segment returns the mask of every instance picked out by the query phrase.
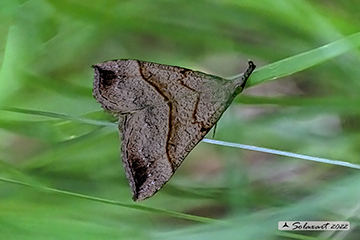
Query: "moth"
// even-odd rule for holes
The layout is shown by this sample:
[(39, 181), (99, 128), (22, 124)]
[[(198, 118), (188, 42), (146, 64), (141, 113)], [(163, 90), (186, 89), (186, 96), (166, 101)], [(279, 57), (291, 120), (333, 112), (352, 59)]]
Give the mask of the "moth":
[(122, 161), (133, 195), (133, 201), (143, 200), (155, 194), (172, 176), (192, 149), (198, 144), (216, 123), (237, 95), (242, 92), (248, 78), (256, 67), (253, 62), (249, 61), (247, 70), (237, 79), (231, 80), (184, 68), (143, 61), (126, 59), (102, 62), (93, 66), (95, 72), (93, 84), (93, 95), (103, 108), (119, 117), (119, 128), (121, 143)]

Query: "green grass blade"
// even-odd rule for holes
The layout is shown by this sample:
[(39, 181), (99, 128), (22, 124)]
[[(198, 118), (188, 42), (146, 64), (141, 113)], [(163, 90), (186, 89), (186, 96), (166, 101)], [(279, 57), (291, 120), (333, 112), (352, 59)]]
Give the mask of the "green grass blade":
[[(265, 66), (258, 69), (253, 73), (249, 79), (247, 86), (254, 86), (266, 82), (278, 79), (282, 77), (290, 75), (312, 67), (336, 57), (360, 46), (360, 33), (356, 33), (348, 37), (328, 44), (312, 50), (281, 60)], [(237, 75), (232, 78), (236, 78), (241, 75)]]

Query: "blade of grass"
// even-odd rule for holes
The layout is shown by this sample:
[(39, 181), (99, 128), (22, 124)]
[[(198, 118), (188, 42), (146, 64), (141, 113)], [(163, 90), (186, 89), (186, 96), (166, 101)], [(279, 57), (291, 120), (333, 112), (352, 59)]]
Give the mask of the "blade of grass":
[(202, 217), (188, 214), (171, 211), (163, 209), (150, 207), (137, 204), (129, 204), (123, 203), (116, 201), (107, 199), (80, 194), (52, 188), (39, 185), (34, 185), (27, 183), (11, 179), (0, 177), (0, 181), (18, 185), (29, 187), (42, 191), (64, 195), (93, 201), (103, 203), (120, 206), (123, 207), (149, 212), (160, 214), (193, 221), (197, 222), (208, 223), (221, 222), (221, 221), (209, 218)]
[(102, 121), (85, 118), (72, 116), (64, 114), (48, 112), (44, 111), (32, 110), (23, 109), (12, 107), (8, 108), (4, 108), (0, 110), (15, 112), (40, 116), (50, 117), (53, 118), (70, 120), (88, 124), (101, 126), (116, 127), (117, 125), (118, 124), (106, 121)]
[[(220, 141), (216, 140), (208, 139), (204, 138), (202, 142), (224, 146), (232, 147), (250, 150), (254, 151), (263, 152), (276, 155), (284, 156), (306, 160), (311, 161), (324, 163), (341, 166), (357, 169), (360, 169), (360, 165), (355, 164), (343, 161), (327, 159), (325, 158), (321, 158), (299, 154), (283, 151), (272, 149), (265, 148), (254, 146), (229, 142)], [(83, 118), (70, 116), (69, 115), (52, 113), (48, 112), (40, 111), (29, 110), (14, 108), (9, 108), (9, 111), (14, 111), (29, 114), (33, 114), (57, 118), (63, 118), (76, 121), (82, 122), (90, 124), (113, 127), (117, 127), (116, 123), (111, 123), (104, 121), (100, 121)]]
[[(254, 86), (264, 82), (272, 81), (273, 80), (299, 72), (305, 69), (312, 67), (321, 63), (329, 60), (360, 46), (360, 32), (350, 36), (309, 51), (284, 59), (265, 66), (258, 69), (253, 72), (248, 81), (247, 86)], [(241, 75), (236, 75), (230, 79), (238, 78)]]
[(255, 151), (260, 152), (268, 153), (276, 155), (285, 156), (300, 159), (311, 161), (324, 163), (341, 166), (357, 169), (360, 169), (360, 165), (355, 164), (343, 161), (336, 160), (332, 160), (323, 158), (316, 157), (293, 153), (284, 151), (277, 150), (265, 148), (242, 144), (225, 142), (223, 141), (208, 139), (203, 139), (202, 142), (214, 144), (224, 146), (238, 148)]
[[(316, 97), (309, 98), (299, 97), (273, 97), (251, 96), (247, 96), (243, 95), (234, 101), (238, 103), (256, 105), (272, 105), (285, 106), (320, 107), (323, 109), (334, 109), (341, 111), (348, 110), (355, 111), (359, 110), (360, 98), (351, 98), (351, 99), (343, 97), (320, 97), (322, 98)], [(343, 104), (346, 103), (346, 105)]]

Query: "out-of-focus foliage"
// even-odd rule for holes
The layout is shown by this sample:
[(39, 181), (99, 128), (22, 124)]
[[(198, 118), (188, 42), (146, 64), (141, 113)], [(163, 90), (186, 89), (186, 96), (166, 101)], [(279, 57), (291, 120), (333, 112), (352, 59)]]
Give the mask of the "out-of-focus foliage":
[[(312, 52), (322, 46), (354, 34), (354, 39), (358, 39), (360, 2), (355, 0), (337, 1), (261, 0), (256, 1), (234, 0), (105, 0), (101, 1), (59, 0), (0, 0), (0, 181), (0, 237), (6, 239), (305, 239), (305, 235), (320, 239), (359, 239), (360, 174), (358, 170), (266, 154), (200, 143), (189, 156), (169, 183), (153, 197), (141, 203), (132, 204), (129, 187), (120, 161), (118, 134), (113, 117), (103, 112), (92, 96), (92, 64), (111, 59), (131, 58), (185, 67), (229, 78), (246, 69), (247, 59), (253, 60), (259, 69), (250, 80), (249, 87), (235, 101), (218, 123), (215, 138), (225, 141), (249, 144), (360, 164), (360, 96), (360, 65), (359, 48), (356, 41), (344, 40), (342, 44)], [(351, 230), (342, 232), (300, 232), (285, 233), (277, 230), (277, 222), (286, 220), (342, 220), (351, 222)], [(301, 53), (312, 53), (303, 58), (297, 58)], [(11, 180), (19, 181), (25, 185), (14, 184)]]

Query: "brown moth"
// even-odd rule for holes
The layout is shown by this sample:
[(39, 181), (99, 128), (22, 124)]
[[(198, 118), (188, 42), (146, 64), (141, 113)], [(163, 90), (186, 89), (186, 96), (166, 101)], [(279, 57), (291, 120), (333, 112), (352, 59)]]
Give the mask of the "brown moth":
[(93, 65), (95, 71), (93, 87), (93, 95), (103, 108), (119, 116), (119, 128), (121, 139), (122, 159), (126, 174), (133, 193), (133, 200), (138, 201), (150, 197), (158, 191), (171, 177), (189, 153), (204, 137), (219, 119), (235, 97), (242, 91), (248, 78), (255, 68), (254, 62), (249, 61), (249, 66), (242, 76), (234, 80), (229, 80), (184, 68), (136, 60), (114, 60)]

